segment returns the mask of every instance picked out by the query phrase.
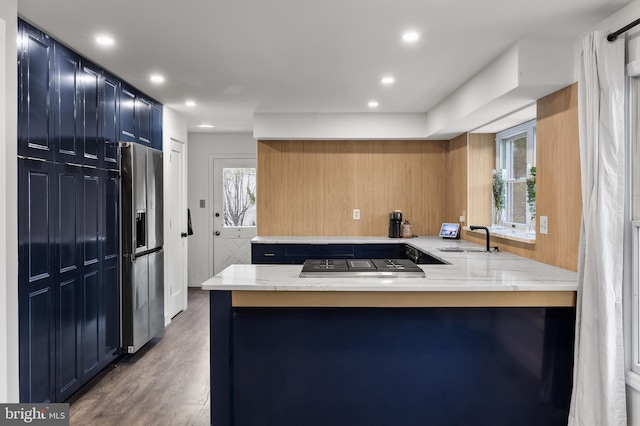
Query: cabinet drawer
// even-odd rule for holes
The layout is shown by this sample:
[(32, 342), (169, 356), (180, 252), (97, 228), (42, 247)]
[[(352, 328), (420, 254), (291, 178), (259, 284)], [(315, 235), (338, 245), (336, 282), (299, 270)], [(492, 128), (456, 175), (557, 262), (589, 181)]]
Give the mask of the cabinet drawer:
[(364, 244), (355, 246), (355, 258), (389, 259), (394, 259), (405, 258), (405, 244)]
[(252, 264), (302, 264), (306, 259), (319, 258), (354, 258), (354, 245), (350, 244), (252, 244)]
[(354, 258), (354, 246), (350, 244), (291, 244), (289, 245), (285, 245), (285, 253), (286, 257), (296, 261), (291, 263), (298, 263), (303, 264), (305, 259), (320, 258)]
[(252, 256), (251, 258), (252, 264), (268, 264), (287, 263), (284, 257), (284, 249), (282, 245), (274, 244), (252, 244)]

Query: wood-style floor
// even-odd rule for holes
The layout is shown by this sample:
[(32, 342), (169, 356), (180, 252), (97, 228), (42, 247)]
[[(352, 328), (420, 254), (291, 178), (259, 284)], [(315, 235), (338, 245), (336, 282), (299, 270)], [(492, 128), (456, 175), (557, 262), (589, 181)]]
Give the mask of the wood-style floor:
[(135, 354), (126, 358), (116, 365), (110, 365), (91, 382), (68, 400), (70, 404), (70, 425), (100, 425), (210, 425), (209, 336), (209, 292), (190, 287), (188, 297), (188, 308), (176, 316), (165, 330), (163, 338), (153, 340)]

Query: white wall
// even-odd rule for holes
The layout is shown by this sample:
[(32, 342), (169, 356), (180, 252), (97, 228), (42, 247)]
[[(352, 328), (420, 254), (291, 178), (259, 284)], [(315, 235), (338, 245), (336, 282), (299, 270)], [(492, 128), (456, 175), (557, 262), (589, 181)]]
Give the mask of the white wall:
[(449, 140), (462, 133), (471, 131), (531, 105), (538, 99), (565, 87), (573, 82), (573, 44), (571, 39), (525, 39), (519, 41), (500, 55), (492, 60), (486, 68), (480, 71), (427, 113), (332, 114), (328, 113), (254, 113), (254, 136), (255, 140), (272, 139), (414, 139)]
[(17, 240), (17, 98), (17, 0), (1, 0), (0, 5), (0, 200), (4, 201), (0, 205), (0, 402), (19, 402), (18, 376), (18, 307), (17, 284), (18, 277)]
[(426, 129), (425, 114), (421, 113), (323, 113), (255, 113), (253, 125), (254, 130), (253, 135), (256, 140), (271, 140), (338, 139), (350, 140), (355, 139), (367, 139), (371, 140), (386, 139), (423, 139), (427, 134)]
[[(163, 166), (164, 176), (164, 189), (163, 198), (164, 206), (169, 206), (178, 196), (182, 197), (183, 201), (182, 205), (187, 205), (187, 199), (188, 187), (186, 177), (188, 149), (188, 138), (187, 121), (185, 117), (179, 113), (164, 106), (163, 111), (163, 150), (164, 162)], [(182, 241), (176, 246), (172, 246), (170, 241), (166, 237), (169, 233), (169, 215), (165, 213), (164, 217), (165, 253), (165, 260), (164, 271), (165, 281), (164, 296), (165, 326), (171, 322), (170, 302), (170, 286), (165, 284), (168, 277), (173, 277), (171, 270), (175, 263), (171, 261), (180, 258), (184, 259), (184, 282), (187, 282), (187, 271), (188, 245)], [(185, 176), (182, 194), (173, 194), (168, 190), (172, 187), (167, 183), (176, 178), (171, 175), (171, 171), (168, 159), (171, 152), (171, 146), (173, 140), (183, 144), (183, 170), (185, 170)], [(186, 225), (186, 212), (182, 220)], [(186, 293), (183, 308), (186, 308)]]
[[(213, 267), (213, 255), (210, 251), (210, 238), (212, 238), (212, 231), (210, 227), (210, 218), (213, 213), (212, 209), (210, 166), (215, 156), (256, 155), (256, 141), (251, 133), (189, 133), (188, 172), (188, 207), (191, 211), (193, 229), (194, 234), (188, 237), (189, 254), (188, 269), (188, 286), (199, 286), (212, 275)], [(200, 208), (200, 200), (205, 200), (205, 208)]]

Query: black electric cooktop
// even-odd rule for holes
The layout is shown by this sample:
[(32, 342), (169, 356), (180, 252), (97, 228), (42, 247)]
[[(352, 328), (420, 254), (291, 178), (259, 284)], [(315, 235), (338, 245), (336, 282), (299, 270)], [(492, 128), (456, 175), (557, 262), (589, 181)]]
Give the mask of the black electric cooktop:
[(325, 277), (340, 278), (363, 277), (386, 277), (390, 278), (411, 277), (416, 277), (425, 278), (425, 273), (421, 268), (410, 260), (406, 259), (306, 259), (303, 265), (300, 277)]

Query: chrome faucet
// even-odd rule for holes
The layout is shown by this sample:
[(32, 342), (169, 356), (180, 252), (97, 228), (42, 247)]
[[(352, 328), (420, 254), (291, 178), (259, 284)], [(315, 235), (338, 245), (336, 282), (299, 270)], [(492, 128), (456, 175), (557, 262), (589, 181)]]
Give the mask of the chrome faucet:
[(497, 246), (493, 247), (490, 247), (490, 233), (488, 227), (482, 226), (470, 226), (470, 230), (484, 230), (486, 233), (486, 251), (490, 253), (492, 248), (494, 248), (497, 252), (499, 249)]

